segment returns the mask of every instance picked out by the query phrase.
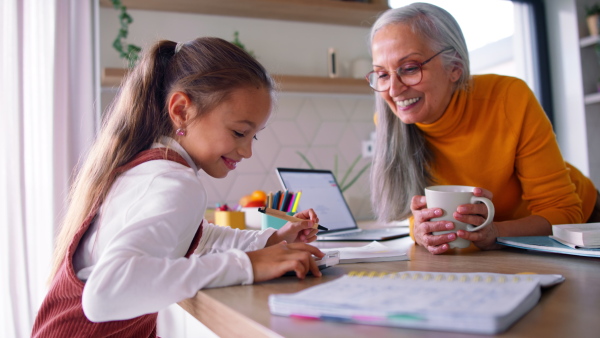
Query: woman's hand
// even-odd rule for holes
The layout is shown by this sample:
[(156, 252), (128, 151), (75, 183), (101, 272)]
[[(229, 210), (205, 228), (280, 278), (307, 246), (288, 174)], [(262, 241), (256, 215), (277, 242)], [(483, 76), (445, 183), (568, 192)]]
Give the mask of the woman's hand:
[(454, 229), (454, 225), (452, 222), (444, 221), (429, 221), (433, 218), (442, 216), (443, 212), (441, 208), (435, 208), (427, 209), (426, 197), (417, 195), (412, 197), (411, 208), (413, 214), (414, 224), (413, 233), (416, 243), (424, 247), (433, 254), (440, 254), (445, 252), (450, 248), (448, 243), (456, 239), (456, 233), (451, 233), (439, 235), (433, 235), (433, 232), (450, 230)]
[(251, 261), (254, 277), (254, 282), (260, 282), (279, 277), (289, 271), (294, 271), (297, 277), (303, 279), (309, 271), (315, 276), (319, 277), (322, 275), (312, 255), (321, 258), (325, 255), (317, 247), (303, 243), (295, 243), (289, 244), (284, 241), (279, 243), (256, 251), (246, 252)]
[[(448, 243), (459, 237), (471, 241), (478, 247), (485, 250), (494, 249), (501, 247), (495, 242), (498, 235), (497, 227), (495, 223), (489, 225), (478, 231), (471, 232), (464, 230), (434, 236), (433, 232), (453, 230), (455, 226), (453, 222), (445, 221), (429, 221), (433, 218), (439, 217), (443, 215), (443, 210), (439, 208), (426, 209), (426, 196), (414, 196), (411, 203), (411, 209), (413, 213), (414, 221), (414, 236), (417, 243), (427, 248), (427, 250), (434, 254), (440, 254), (446, 252), (450, 247)], [(461, 222), (478, 226), (482, 224), (487, 219), (488, 213), (487, 207), (484, 204), (479, 203), (475, 204), (470, 204), (460, 205), (453, 214), (454, 219)], [(492, 200), (493, 195), (490, 191), (480, 188), (474, 188), (474, 195), (480, 197), (485, 197)]]
[(318, 229), (313, 228), (314, 224), (318, 223), (319, 219), (313, 209), (307, 209), (294, 215), (294, 217), (304, 219), (307, 221), (299, 222), (293, 222), (295, 223), (288, 222), (280, 229), (271, 236), (267, 242), (266, 246), (273, 245), (282, 241), (285, 241), (289, 243), (309, 243), (315, 241), (317, 238)]
[[(458, 237), (468, 240), (473, 242), (474, 245), (483, 250), (497, 249), (497, 248), (503, 247), (495, 242), (498, 235), (498, 229), (496, 223), (492, 222), (491, 224), (477, 231), (470, 232), (465, 230), (458, 230), (457, 233)], [(488, 216), (488, 210), (484, 203), (479, 203), (475, 204), (470, 204), (460, 205), (457, 209), (457, 211), (453, 213), (453, 217), (457, 220), (461, 222), (478, 226), (484, 223)], [(493, 195), (489, 190), (481, 188), (475, 188), (473, 194), (478, 197), (485, 197), (492, 201)]]

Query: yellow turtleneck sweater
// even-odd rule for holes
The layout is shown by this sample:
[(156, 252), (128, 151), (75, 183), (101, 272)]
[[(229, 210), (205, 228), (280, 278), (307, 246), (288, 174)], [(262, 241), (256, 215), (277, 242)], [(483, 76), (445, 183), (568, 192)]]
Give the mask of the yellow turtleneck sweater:
[(591, 214), (597, 198), (597, 191), (590, 179), (563, 160), (550, 121), (527, 85), (521, 79), (495, 75), (475, 75), (469, 91), (457, 90), (442, 117), (431, 125), (417, 124), (418, 128), (422, 131), (434, 155), (432, 173), (438, 184), (468, 185), (485, 188), (493, 193), (493, 201), (496, 210), (495, 221), (513, 220), (532, 215), (542, 216), (552, 224), (584, 223)]

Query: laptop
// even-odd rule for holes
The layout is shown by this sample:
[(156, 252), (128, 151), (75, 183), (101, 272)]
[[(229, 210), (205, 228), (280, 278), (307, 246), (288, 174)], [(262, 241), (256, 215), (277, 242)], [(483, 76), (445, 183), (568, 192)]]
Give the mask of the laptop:
[(330, 170), (283, 168), (277, 167), (276, 171), (281, 184), (286, 190), (297, 192), (302, 191), (297, 210), (314, 209), (319, 218), (319, 223), (330, 230), (320, 230), (317, 235), (317, 241), (380, 241), (403, 237), (409, 235), (409, 229), (405, 227), (399, 227), (372, 229), (360, 229), (353, 216), (333, 174)]

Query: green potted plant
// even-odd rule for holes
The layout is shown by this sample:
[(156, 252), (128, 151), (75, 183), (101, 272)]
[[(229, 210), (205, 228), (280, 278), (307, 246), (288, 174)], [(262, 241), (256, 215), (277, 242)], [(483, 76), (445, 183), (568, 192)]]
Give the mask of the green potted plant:
[(585, 8), (586, 14), (586, 20), (590, 36), (596, 36), (600, 33), (598, 28), (599, 24), (600, 12), (600, 6), (596, 3), (595, 3), (590, 6), (586, 6)]

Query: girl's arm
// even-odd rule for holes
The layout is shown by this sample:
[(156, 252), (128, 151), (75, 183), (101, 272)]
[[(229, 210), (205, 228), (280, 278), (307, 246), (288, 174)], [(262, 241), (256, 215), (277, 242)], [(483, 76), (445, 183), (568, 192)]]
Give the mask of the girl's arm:
[(206, 254), (223, 252), (228, 250), (234, 248), (244, 251), (254, 251), (265, 247), (268, 240), (277, 230), (270, 228), (263, 230), (245, 230), (233, 229), (229, 227), (220, 226), (210, 223), (204, 220), (203, 235), (200, 243), (195, 253), (199, 255), (206, 255)]
[[(98, 257), (91, 267), (91, 272), (85, 283), (82, 301), (84, 312), (91, 321), (123, 320), (158, 311), (174, 303), (193, 296), (202, 288), (216, 287), (240, 284), (251, 284), (254, 279), (251, 262), (246, 253), (237, 249), (227, 249), (220, 253), (202, 256), (184, 257), (202, 220), (206, 203), (206, 195), (198, 179), (187, 171), (179, 171), (169, 167), (167, 172), (154, 175), (143, 184), (138, 184), (140, 172), (149, 168), (146, 164), (124, 174), (111, 191), (112, 197), (107, 199), (98, 218), (100, 225), (92, 254)], [(209, 231), (201, 236), (205, 244), (210, 235)], [(158, 162), (151, 165), (158, 166)]]

